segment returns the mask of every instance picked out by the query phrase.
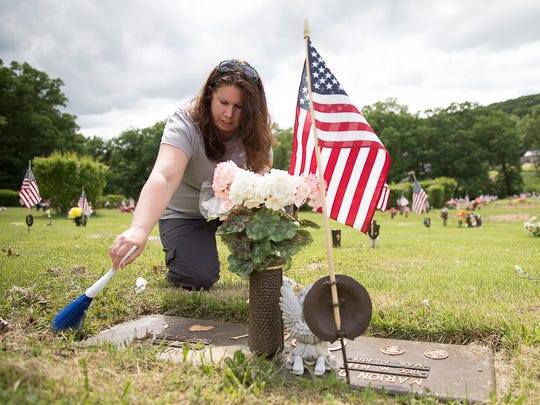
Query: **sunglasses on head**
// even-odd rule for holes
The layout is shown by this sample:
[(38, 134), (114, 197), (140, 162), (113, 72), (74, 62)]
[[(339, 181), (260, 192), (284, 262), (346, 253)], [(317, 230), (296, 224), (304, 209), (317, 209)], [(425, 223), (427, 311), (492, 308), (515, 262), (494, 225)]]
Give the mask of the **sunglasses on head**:
[(217, 67), (217, 71), (221, 73), (240, 71), (246, 75), (250, 80), (255, 81), (259, 81), (259, 76), (256, 70), (251, 66), (240, 63), (238, 60), (234, 59), (230, 60), (221, 61)]

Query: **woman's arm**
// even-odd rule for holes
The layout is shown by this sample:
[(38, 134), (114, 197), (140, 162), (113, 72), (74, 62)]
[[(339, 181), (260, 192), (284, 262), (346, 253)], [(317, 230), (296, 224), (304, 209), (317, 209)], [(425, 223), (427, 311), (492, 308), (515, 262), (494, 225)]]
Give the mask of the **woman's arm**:
[(113, 268), (117, 268), (122, 258), (134, 244), (139, 248), (122, 264), (122, 268), (135, 260), (143, 251), (150, 233), (168, 204), (174, 192), (179, 186), (189, 159), (183, 151), (171, 145), (162, 144), (152, 171), (142, 190), (135, 210), (130, 228), (118, 235), (109, 252), (112, 262)]

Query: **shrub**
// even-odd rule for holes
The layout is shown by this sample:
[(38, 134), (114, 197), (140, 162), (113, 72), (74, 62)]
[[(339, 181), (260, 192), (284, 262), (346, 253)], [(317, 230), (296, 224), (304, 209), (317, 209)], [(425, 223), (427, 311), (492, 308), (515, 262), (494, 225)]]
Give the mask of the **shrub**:
[(12, 207), (16, 207), (20, 206), (19, 200), (20, 200), (19, 196), (17, 191), (4, 189), (0, 189), (0, 206)]
[(443, 198), (444, 194), (444, 188), (440, 185), (436, 184), (432, 184), (426, 192), (428, 194), (428, 198), (430, 203), (430, 206), (434, 208), (440, 208), (444, 205), (444, 201), (445, 202)]
[(52, 200), (52, 205), (60, 214), (68, 211), (70, 207), (77, 203), (82, 190), (84, 188), (88, 201), (95, 205), (97, 199), (102, 193), (106, 183), (106, 176), (108, 171), (108, 167), (85, 156), (79, 156), (74, 153), (65, 153), (55, 152), (48, 157), (36, 157), (34, 161), (34, 170), (36, 175), (40, 180), (39, 186), (42, 195)]

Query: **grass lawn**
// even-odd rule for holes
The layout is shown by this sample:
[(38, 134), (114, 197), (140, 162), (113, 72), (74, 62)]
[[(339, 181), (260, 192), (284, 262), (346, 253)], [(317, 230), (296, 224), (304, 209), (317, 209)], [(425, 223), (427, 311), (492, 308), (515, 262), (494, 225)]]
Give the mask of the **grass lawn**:
[[(432, 398), (399, 398), (378, 394), (369, 390), (353, 390), (332, 375), (323, 377), (285, 378), (274, 362), (239, 356), (225, 362), (200, 366), (157, 360), (160, 348), (144, 342), (121, 348), (110, 345), (83, 347), (80, 341), (110, 326), (149, 314), (163, 314), (188, 317), (247, 322), (249, 308), (247, 304), (248, 284), (226, 269), (227, 249), (220, 243), (221, 279), (211, 291), (188, 293), (172, 287), (166, 282), (163, 256), (156, 228), (140, 259), (114, 277), (92, 304), (81, 331), (54, 335), (49, 326), (56, 313), (75, 298), (109, 269), (108, 249), (115, 236), (128, 226), (132, 214), (102, 209), (91, 217), (86, 227), (76, 227), (72, 221), (60, 216), (47, 218), (44, 212), (33, 210), (34, 223), (29, 232), (25, 223), (26, 208), (9, 208), (0, 213), (0, 369), (0, 403), (194, 403), (232, 404), (237, 403), (368, 403), (372, 404), (409, 403), (438, 403)], [(332, 249), (335, 271), (354, 277), (367, 289), (373, 302), (373, 318), (365, 335), (401, 339), (490, 346), (495, 352), (498, 391), (492, 397), (492, 403), (540, 404), (540, 238), (529, 237), (522, 224), (532, 216), (540, 217), (540, 199), (529, 198), (524, 204), (511, 204), (507, 201), (496, 202), (478, 210), (484, 223), (481, 228), (460, 227), (453, 216), (444, 228), (436, 210), (428, 214), (433, 223), (429, 229), (423, 225), (423, 216), (414, 215), (390, 217), (389, 213), (377, 213), (375, 218), (381, 226), (377, 249), (370, 249), (367, 235), (331, 221), (332, 228), (341, 229), (341, 247)], [(325, 236), (322, 228), (312, 232), (314, 243), (295, 256), (292, 269), (285, 274), (304, 286), (328, 274)], [(150, 282), (144, 294), (135, 294), (136, 277), (143, 277)], [(302, 212), (304, 216), (322, 224), (321, 214)]]

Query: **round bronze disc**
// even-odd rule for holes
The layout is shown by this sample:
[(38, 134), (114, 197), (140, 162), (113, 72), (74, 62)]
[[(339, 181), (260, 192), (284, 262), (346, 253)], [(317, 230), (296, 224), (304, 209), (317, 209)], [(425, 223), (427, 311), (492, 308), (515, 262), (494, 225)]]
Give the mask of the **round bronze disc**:
[(400, 355), (405, 353), (405, 349), (403, 347), (396, 345), (387, 345), (380, 348), (380, 352), (389, 355), (395, 356)]
[(447, 351), (440, 349), (435, 349), (433, 350), (426, 350), (424, 353), (425, 356), (431, 359), (438, 360), (442, 360), (448, 358), (449, 354)]
[[(341, 336), (352, 339), (360, 335), (368, 328), (372, 315), (372, 305), (370, 297), (366, 289), (354, 279), (345, 275), (336, 275), (336, 282), (339, 304), (341, 323)], [(303, 311), (305, 321), (312, 332), (323, 341), (335, 342), (339, 337), (335, 322), (329, 275), (316, 281), (305, 297)]]

